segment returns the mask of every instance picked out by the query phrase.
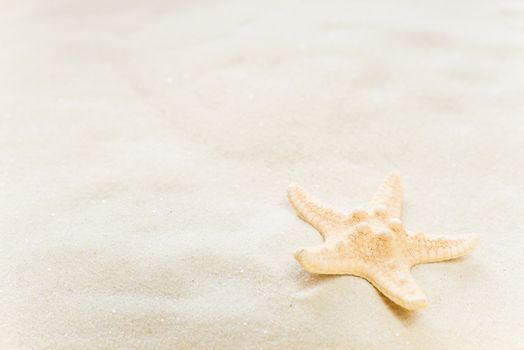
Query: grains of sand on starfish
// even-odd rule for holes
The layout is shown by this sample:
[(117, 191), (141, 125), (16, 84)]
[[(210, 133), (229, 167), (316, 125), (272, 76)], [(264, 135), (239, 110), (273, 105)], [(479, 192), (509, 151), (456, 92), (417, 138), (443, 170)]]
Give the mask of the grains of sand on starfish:
[(288, 192), (288, 198), (299, 217), (317, 229), (325, 241), (320, 246), (298, 249), (295, 253), (295, 258), (307, 272), (320, 274), (353, 275), (365, 278), (387, 297), (399, 305), (412, 311), (427, 306), (427, 298), (412, 277), (410, 270), (413, 265), (449, 260), (466, 255), (474, 248), (478, 241), (476, 235), (432, 235), (420, 233), (413, 234), (406, 231), (400, 219), (402, 207), (402, 188), (399, 175), (395, 173), (388, 177), (380, 187), (370, 202), (367, 210), (357, 210), (348, 214), (340, 213), (318, 202), (298, 186), (290, 185)]

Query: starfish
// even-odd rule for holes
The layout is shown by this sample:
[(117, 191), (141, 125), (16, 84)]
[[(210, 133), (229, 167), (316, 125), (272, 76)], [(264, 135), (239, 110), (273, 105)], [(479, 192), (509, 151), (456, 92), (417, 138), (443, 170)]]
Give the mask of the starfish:
[(288, 199), (300, 218), (318, 230), (324, 241), (321, 245), (297, 250), (294, 255), (301, 266), (310, 273), (340, 275), (348, 274), (364, 278), (395, 303), (409, 310), (423, 309), (427, 304), (427, 298), (415, 281), (410, 271), (413, 265), (443, 261), (457, 258), (466, 255), (474, 248), (478, 241), (476, 235), (432, 235), (421, 233), (407, 233), (400, 219), (402, 207), (402, 188), (399, 174), (393, 173), (382, 184), (370, 202), (367, 210), (357, 210), (347, 214), (338, 212), (312, 199), (309, 194), (296, 185), (290, 185), (288, 192)]

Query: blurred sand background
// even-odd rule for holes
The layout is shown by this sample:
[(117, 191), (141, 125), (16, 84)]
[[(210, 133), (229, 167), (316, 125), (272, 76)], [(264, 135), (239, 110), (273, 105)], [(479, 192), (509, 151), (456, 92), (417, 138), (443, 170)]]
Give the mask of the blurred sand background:
[[(524, 266), (524, 2), (514, 0), (482, 1), (43, 1), (0, 1), (0, 349), (524, 349)], [(406, 198), (404, 220), (409, 230), (440, 234), (478, 232), (482, 243), (470, 256), (453, 262), (417, 266), (412, 272), (429, 299), (429, 307), (421, 312), (405, 312), (381, 296), (367, 281), (352, 277), (316, 277), (301, 270), (291, 254), (296, 248), (319, 243), (320, 235), (296, 217), (285, 199), (287, 184), (297, 182), (320, 199), (343, 211), (365, 205), (383, 178), (393, 169), (402, 172)]]

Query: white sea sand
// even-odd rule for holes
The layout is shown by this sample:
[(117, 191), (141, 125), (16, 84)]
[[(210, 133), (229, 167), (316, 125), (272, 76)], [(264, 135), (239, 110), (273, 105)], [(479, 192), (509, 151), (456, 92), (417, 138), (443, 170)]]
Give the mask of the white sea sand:
[[(1, 1), (0, 5), (0, 349), (287, 349), (524, 349), (524, 3), (520, 1), (140, 1)], [(393, 170), (401, 171), (405, 192), (404, 224), (412, 231), (438, 234), (477, 233), (482, 243), (472, 254), (457, 261), (417, 266), (412, 273), (429, 298), (429, 308), (411, 313), (391, 303), (362, 278), (311, 275), (301, 269), (291, 254), (295, 249), (320, 243), (318, 232), (295, 216), (286, 199), (287, 184), (296, 182), (323, 201), (342, 211), (364, 206), (384, 177)]]

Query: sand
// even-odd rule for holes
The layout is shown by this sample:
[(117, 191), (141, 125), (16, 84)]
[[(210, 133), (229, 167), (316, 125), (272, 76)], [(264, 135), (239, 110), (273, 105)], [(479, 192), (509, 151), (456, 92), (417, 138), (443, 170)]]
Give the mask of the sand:
[[(518, 1), (216, 1), (12, 1), (0, 3), (0, 349), (431, 349), (524, 349), (524, 266), (524, 178), (524, 4)], [(394, 169), (402, 172), (406, 198), (404, 220), (410, 230), (436, 234), (477, 233), (482, 243), (470, 256), (453, 262), (416, 266), (412, 272), (429, 299), (428, 309), (408, 313), (384, 298), (367, 281), (354, 277), (319, 277), (303, 272), (291, 254), (296, 248), (321, 242), (316, 231), (296, 217), (286, 200), (286, 186), (294, 181), (340, 211), (364, 206), (383, 178)]]

